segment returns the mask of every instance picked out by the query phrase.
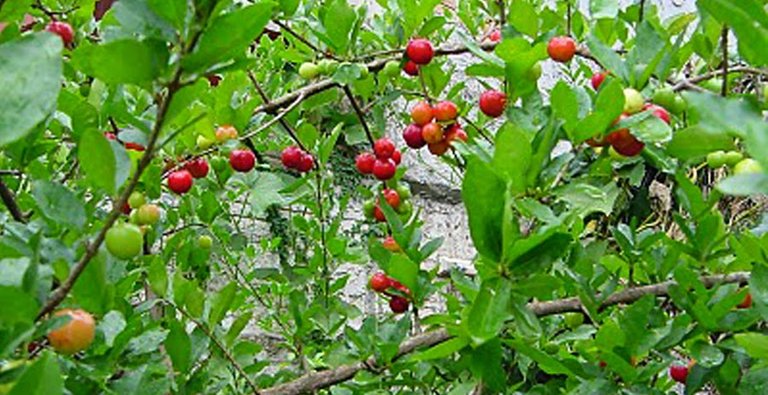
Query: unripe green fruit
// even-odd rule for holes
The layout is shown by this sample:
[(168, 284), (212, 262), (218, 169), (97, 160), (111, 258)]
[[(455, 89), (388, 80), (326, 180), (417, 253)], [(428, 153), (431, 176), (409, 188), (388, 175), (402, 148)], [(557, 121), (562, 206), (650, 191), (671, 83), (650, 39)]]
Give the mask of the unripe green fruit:
[(134, 209), (130, 212), (129, 217), (129, 222), (132, 224), (139, 225), (138, 214), (138, 209)]
[(706, 158), (707, 165), (711, 168), (715, 169), (724, 166), (726, 163), (726, 153), (721, 150), (709, 153)]
[(733, 172), (737, 175), (746, 174), (759, 174), (763, 172), (762, 166), (756, 160), (749, 158), (744, 159), (734, 166)]
[(541, 62), (536, 62), (531, 68), (526, 71), (526, 78), (527, 78), (532, 81), (536, 81), (541, 77), (542, 73), (542, 69)]
[(134, 209), (136, 209), (140, 207), (145, 204), (146, 200), (144, 195), (141, 192), (135, 191), (130, 194), (128, 201), (129, 206)]
[(394, 77), (399, 75), (400, 71), (400, 66), (399, 62), (395, 61), (388, 61), (384, 66), (381, 71), (381, 75), (382, 74), (387, 77)]
[(543, 349), (546, 353), (550, 354), (554, 354), (558, 352), (560, 348), (557, 344), (553, 343), (548, 343), (544, 345)]
[(663, 88), (655, 91), (652, 98), (652, 102), (671, 111), (675, 104), (676, 99), (676, 95), (671, 88)]
[(703, 88), (710, 91), (717, 93), (721, 92), (723, 80), (719, 78), (714, 78), (700, 82), (700, 86)]
[(197, 242), (199, 248), (206, 249), (206, 250), (211, 248), (212, 246), (213, 241), (211, 237), (207, 235), (200, 235)]
[(338, 61), (331, 59), (322, 59), (318, 64), (319, 72), (326, 75), (330, 75), (334, 73), (338, 67)]
[(376, 204), (374, 200), (368, 200), (364, 202), (363, 207), (363, 211), (366, 218), (371, 219), (374, 217), (374, 212)]
[(364, 64), (360, 64), (360, 75), (359, 79), (366, 79), (369, 75), (369, 71), (368, 67)]
[(734, 167), (735, 166), (740, 162), (741, 162), (743, 158), (743, 154), (741, 152), (737, 151), (729, 151), (725, 153), (725, 164), (730, 167)]
[(674, 114), (678, 115), (684, 112), (687, 108), (687, 103), (683, 97), (679, 95), (675, 95), (673, 104), (669, 107), (667, 107), (668, 110)]
[(398, 195), (399, 195), (401, 199), (406, 199), (411, 197), (412, 195), (410, 189), (407, 185), (403, 184), (398, 184), (396, 188), (396, 191)]
[(200, 134), (197, 138), (196, 143), (197, 147), (203, 150), (210, 148), (215, 142), (214, 140), (206, 138), (205, 136), (201, 135)]
[(132, 224), (117, 224), (108, 230), (105, 237), (106, 247), (110, 254), (117, 258), (126, 260), (135, 257), (141, 253), (143, 245), (143, 236), (140, 228)]
[(160, 210), (158, 206), (153, 204), (143, 204), (138, 210), (138, 221), (140, 225), (150, 225), (155, 224), (159, 220), (160, 216)]
[(406, 200), (407, 201), (402, 201), (395, 211), (399, 214), (404, 217), (408, 217), (412, 214), (413, 210), (413, 206), (411, 202)]
[(642, 94), (636, 90), (631, 88), (625, 88), (624, 93), (625, 99), (624, 112), (628, 114), (633, 114), (638, 112), (643, 109), (644, 101)]
[(567, 313), (564, 318), (566, 326), (570, 328), (571, 329), (573, 329), (583, 324), (584, 320), (584, 315), (580, 313)]
[(320, 73), (320, 69), (315, 63), (305, 62), (300, 66), (299, 71), (299, 75), (303, 78), (308, 80), (316, 77)]

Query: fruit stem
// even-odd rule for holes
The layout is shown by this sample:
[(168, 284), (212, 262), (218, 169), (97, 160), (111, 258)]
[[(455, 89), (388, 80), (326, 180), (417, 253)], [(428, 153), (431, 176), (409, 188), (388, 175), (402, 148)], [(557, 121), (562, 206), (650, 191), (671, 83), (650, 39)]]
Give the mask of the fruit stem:
[(721, 96), (726, 97), (728, 92), (728, 40), (729, 30), (728, 26), (724, 24), (722, 28), (721, 36), (722, 62), (722, 79)]
[[(268, 122), (257, 130), (243, 136), (241, 140), (246, 140), (250, 141), (250, 137), (255, 135), (272, 126), (275, 122), (279, 122), (289, 135), (294, 142), (305, 152), (309, 152), (298, 137), (293, 129), (283, 118), (299, 104), (304, 100), (304, 95), (302, 94), (287, 108), (273, 119)], [(257, 91), (266, 105), (271, 105), (272, 103), (266, 93), (260, 85), (252, 71), (248, 70), (248, 76)]]
[(355, 111), (360, 122), (372, 147), (374, 146), (374, 139), (365, 119), (362, 111), (353, 94), (347, 85), (343, 85), (343, 89), (354, 110)]

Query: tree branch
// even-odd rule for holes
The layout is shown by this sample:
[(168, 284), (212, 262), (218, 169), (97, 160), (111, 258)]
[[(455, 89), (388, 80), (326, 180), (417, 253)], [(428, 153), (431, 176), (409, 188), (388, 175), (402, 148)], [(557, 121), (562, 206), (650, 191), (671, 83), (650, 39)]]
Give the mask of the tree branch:
[(373, 148), (374, 143), (374, 139), (372, 134), (364, 117), (364, 114), (356, 100), (353, 94), (346, 84), (343, 89), (348, 99), (357, 115), (362, 125), (370, 144)]
[(726, 97), (728, 92), (728, 41), (729, 29), (727, 25), (723, 25), (721, 35), (722, 59), (722, 77), (723, 77), (721, 89), (721, 96)]
[(16, 201), (13, 193), (0, 178), (0, 198), (15, 220), (22, 223), (26, 223), (26, 216), (22, 212), (19, 207)]
[[(340, 366), (334, 369), (306, 374), (290, 382), (272, 387), (261, 391), (260, 395), (297, 395), (311, 392), (337, 384), (353, 378), (359, 371), (366, 370), (375, 371), (381, 368), (373, 356), (366, 360), (351, 364)], [(661, 283), (632, 288), (611, 295), (601, 304), (600, 309), (614, 305), (632, 303), (647, 295), (663, 296), (668, 294), (670, 286), (677, 284), (674, 280)], [(433, 346), (452, 338), (446, 329), (438, 329), (411, 337), (401, 344), (395, 359), (412, 352), (420, 348)], [(581, 312), (583, 307), (579, 299), (575, 297), (547, 302), (532, 302), (527, 305), (537, 317), (545, 316), (571, 312)], [(716, 275), (700, 277), (700, 281), (708, 288), (721, 284), (731, 283), (746, 284), (750, 276), (748, 272), (739, 272), (726, 275)]]

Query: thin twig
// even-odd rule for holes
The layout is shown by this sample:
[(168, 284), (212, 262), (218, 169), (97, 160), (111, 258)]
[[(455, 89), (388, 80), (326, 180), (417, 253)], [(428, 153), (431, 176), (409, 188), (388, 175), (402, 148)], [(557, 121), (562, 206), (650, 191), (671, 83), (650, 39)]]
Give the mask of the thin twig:
[[(277, 119), (281, 125), (286, 131), (294, 142), (303, 150), (308, 152), (308, 151), (301, 141), (293, 128), (287, 123), (283, 117), (284, 116), (278, 116)], [(248, 70), (248, 76), (257, 91), (265, 104), (271, 104), (270, 100), (263, 88), (261, 87), (252, 71)], [(286, 114), (291, 111), (288, 111), (283, 113)]]
[(728, 41), (729, 29), (727, 25), (723, 25), (721, 35), (722, 59), (722, 77), (721, 96), (726, 97), (728, 92)]
[(374, 139), (372, 134), (365, 120), (363, 112), (361, 109), (349, 87), (345, 85), (343, 89), (349, 101), (357, 115), (365, 132), (371, 146), (375, 145), (374, 144)]
[(286, 24), (276, 19), (272, 21), (282, 29), (306, 45), (316, 53), (321, 54), (325, 56), (336, 60), (340, 60), (339, 58), (331, 53), (322, 51), (303, 36), (299, 34), (291, 28)]
[(15, 220), (22, 223), (26, 223), (26, 218), (20, 209), (16, 201), (15, 197), (13, 193), (0, 178), (0, 198)]
[(17, 177), (22, 175), (23, 174), (21, 171), (15, 170), (0, 170), (0, 176), (15, 176)]
[[(278, 385), (261, 391), (261, 395), (298, 395), (315, 391), (352, 379), (359, 372), (363, 370), (378, 372), (381, 368), (373, 356), (366, 360), (340, 366), (336, 368), (307, 374), (287, 383)], [(599, 308), (604, 308), (612, 305), (632, 303), (647, 295), (663, 296), (668, 295), (669, 288), (676, 284), (673, 280), (660, 283), (628, 289), (608, 296), (601, 304)], [(423, 347), (431, 347), (454, 337), (445, 329), (438, 329), (411, 337), (401, 344), (395, 358), (399, 358)], [(583, 312), (583, 306), (579, 298), (568, 298), (546, 302), (532, 302), (527, 305), (537, 317), (545, 316), (571, 312)], [(726, 275), (703, 276), (700, 280), (706, 288), (710, 288), (716, 285), (730, 283), (747, 284), (751, 275), (747, 272), (738, 272)]]

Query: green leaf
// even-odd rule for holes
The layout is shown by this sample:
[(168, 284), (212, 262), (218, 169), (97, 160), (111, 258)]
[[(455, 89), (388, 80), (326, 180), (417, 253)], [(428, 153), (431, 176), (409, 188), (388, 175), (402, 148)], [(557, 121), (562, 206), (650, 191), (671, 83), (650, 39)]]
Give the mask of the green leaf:
[(674, 157), (685, 160), (701, 158), (711, 152), (719, 150), (731, 150), (734, 146), (733, 139), (725, 133), (712, 133), (695, 125), (681, 130), (679, 130), (673, 133), (671, 141), (667, 144), (666, 149), (667, 153)]
[(297, 9), (299, 4), (299, 0), (279, 0), (279, 9), (283, 12), (284, 16), (289, 17), (295, 13)]
[(736, 341), (746, 352), (750, 357), (763, 360), (768, 359), (768, 336), (758, 333), (741, 333), (734, 336)]
[(697, 4), (715, 18), (729, 26), (734, 32), (738, 39), (740, 53), (750, 62), (757, 66), (762, 66), (768, 64), (768, 54), (764, 50), (768, 45), (768, 16), (764, 8), (764, 2), (757, 0), (741, 0), (737, 1), (725, 0), (699, 0)]
[(81, 307), (89, 311), (100, 315), (108, 310), (111, 299), (108, 292), (106, 255), (100, 254), (90, 261), (75, 284), (73, 288), (72, 292)]
[(583, 218), (594, 212), (600, 212), (608, 215), (612, 212), (614, 204), (619, 194), (619, 189), (616, 184), (612, 182), (601, 187), (595, 186), (582, 182), (576, 182), (568, 184), (556, 191), (556, 195), (570, 205), (572, 211), (576, 213)]
[(136, 395), (163, 394), (170, 392), (170, 380), (167, 374), (164, 370), (165, 366), (154, 366), (150, 364), (142, 364), (135, 368), (128, 371), (123, 377), (111, 382), (109, 387), (114, 393)]
[(209, 317), (209, 325), (213, 327), (220, 323), (231, 306), (236, 294), (237, 288), (236, 283), (231, 282), (224, 287), (213, 297)]
[(324, 8), (324, 13), (322, 17), (322, 22), (331, 45), (337, 52), (342, 54), (346, 53), (349, 46), (352, 32), (358, 18), (357, 14), (347, 1), (343, 0), (331, 0)]
[(556, 117), (564, 122), (564, 128), (569, 134), (578, 121), (579, 113), (578, 114), (579, 107), (578, 100), (575, 92), (568, 84), (561, 80), (559, 81), (551, 92), (550, 99), (552, 109)]
[(632, 134), (640, 140), (646, 143), (662, 143), (670, 140), (672, 136), (672, 130), (670, 126), (663, 121), (648, 112), (641, 112), (623, 120), (616, 125), (615, 129), (627, 128), (631, 130)]
[(589, 7), (591, 16), (596, 19), (605, 18), (611, 19), (615, 18), (618, 14), (619, 8), (618, 0), (590, 0), (590, 7)]
[[(725, 357), (722, 351), (718, 348), (704, 341), (698, 341), (689, 348), (691, 355), (696, 361), (696, 363), (706, 368), (713, 368), (722, 364)], [(738, 343), (738, 334), (736, 338)]]
[(148, 274), (148, 279), (151, 290), (160, 297), (165, 297), (168, 286), (168, 276), (165, 264), (163, 260), (160, 256), (156, 256), (156, 259), (153, 259), (149, 266), (147, 276)]
[(624, 101), (624, 94), (620, 82), (614, 78), (609, 81), (606, 81), (598, 94), (593, 111), (578, 123), (572, 133), (571, 139), (575, 143), (580, 143), (590, 138), (606, 131), (611, 124), (616, 120), (623, 111)]
[(62, 64), (61, 59), (62, 41), (58, 36), (48, 33), (35, 33), (0, 45), (0, 86), (3, 92), (0, 96), (0, 148), (25, 136), (38, 124), (54, 111), (61, 86)]
[(75, 194), (64, 186), (58, 183), (42, 180), (38, 180), (33, 183), (32, 194), (38, 207), (43, 215), (48, 219), (59, 224), (72, 227), (80, 230), (85, 225), (85, 210), (82, 203)]
[(517, 194), (524, 193), (527, 187), (527, 173), (532, 151), (528, 136), (517, 126), (509, 122), (504, 124), (500, 131), (497, 134), (493, 160), (492, 165), (496, 169), (498, 174), (504, 176), (510, 187), (512, 193)]
[(587, 44), (593, 56), (608, 70), (625, 80), (628, 80), (629, 74), (625, 61), (611, 48), (602, 43), (594, 34), (590, 34), (587, 38)]
[(102, 319), (98, 321), (98, 330), (104, 335), (105, 343), (108, 347), (112, 347), (116, 338), (126, 327), (126, 322), (121, 312), (114, 310), (107, 313)]
[(485, 282), (484, 281), (478, 294), (473, 302), (468, 315), (464, 323), (475, 344), (481, 344), (497, 336), (505, 321), (511, 317), (510, 305), (511, 291), (512, 286), (510, 282), (503, 278), (499, 278)]
[(423, 361), (446, 358), (465, 348), (469, 343), (469, 339), (464, 337), (455, 337), (428, 349), (414, 355), (411, 359), (415, 361)]
[(191, 340), (184, 327), (178, 320), (169, 320), (168, 324), (169, 330), (168, 335), (164, 343), (167, 352), (171, 359), (175, 371), (180, 372), (186, 372), (190, 366), (192, 357), (191, 350)]
[[(119, 84), (123, 83), (141, 85), (148, 84), (163, 74), (168, 66), (169, 53), (165, 42), (159, 40), (149, 39), (141, 41), (129, 39), (124, 39), (101, 45), (83, 45), (73, 52), (73, 61), (81, 71), (110, 84)], [(125, 62), (128, 58), (131, 62)]]
[(134, 355), (138, 355), (157, 352), (158, 348), (165, 340), (169, 331), (164, 329), (156, 328), (147, 331), (138, 336), (133, 338), (129, 341), (127, 346), (130, 353)]
[(486, 162), (474, 157), (469, 157), (462, 187), (462, 197), (466, 207), (471, 237), (475, 247), (480, 254), (496, 262), (500, 261), (502, 248), (502, 220), (505, 202), (498, 197), (505, 195), (506, 186), (502, 179), (498, 177), (494, 171)]
[(764, 173), (757, 174), (742, 174), (732, 176), (720, 181), (717, 185), (717, 189), (726, 194), (737, 196), (744, 196), (768, 194), (768, 174)]
[(177, 29), (182, 29), (184, 25), (188, 7), (186, 0), (148, 0), (148, 5), (154, 13), (172, 24)]
[(513, 1), (509, 7), (508, 16), (509, 14), (509, 23), (520, 32), (534, 38), (538, 35), (539, 20), (538, 15), (533, 5), (527, 1)]
[(78, 145), (78, 159), (88, 182), (93, 186), (101, 189), (110, 194), (114, 194), (116, 187), (116, 162), (114, 152), (109, 142), (104, 135), (96, 129), (88, 129), (83, 132)]
[(64, 392), (63, 380), (55, 355), (45, 350), (42, 355), (33, 362), (31, 366), (24, 371), (10, 391), (8, 395), (41, 395), (60, 394)]
[(390, 261), (387, 273), (407, 287), (412, 290), (418, 290), (418, 276), (419, 268), (417, 264), (412, 261), (406, 256), (402, 254), (394, 254)]
[(556, 359), (539, 350), (532, 347), (525, 340), (519, 339), (514, 339), (512, 340), (505, 340), (505, 343), (509, 345), (517, 351), (530, 358), (537, 363), (539, 368), (545, 372), (552, 375), (566, 375), (571, 377), (575, 377), (576, 373)]
[(245, 7), (233, 12), (222, 15), (211, 21), (206, 29), (202, 34), (194, 51), (191, 55), (182, 60), (182, 65), (186, 71), (202, 71), (214, 65), (245, 56), (248, 47), (264, 29), (271, 16), (274, 5), (272, 2), (263, 1), (256, 4)]
[(0, 305), (0, 322), (4, 324), (31, 323), (34, 319), (36, 315), (38, 307), (36, 299), (31, 295), (15, 287), (4, 286), (0, 286), (0, 300), (4, 301)]

